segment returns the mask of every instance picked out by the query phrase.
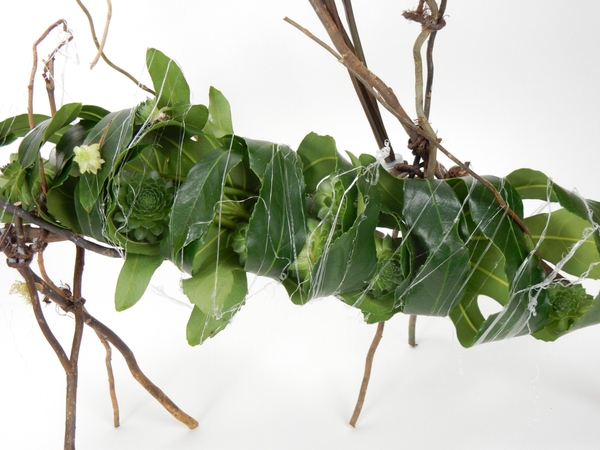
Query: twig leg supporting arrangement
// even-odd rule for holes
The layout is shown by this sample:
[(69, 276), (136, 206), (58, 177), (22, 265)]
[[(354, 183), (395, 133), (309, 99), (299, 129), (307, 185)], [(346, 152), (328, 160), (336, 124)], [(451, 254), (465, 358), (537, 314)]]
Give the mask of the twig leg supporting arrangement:
[[(124, 358), (133, 377), (174, 417), (191, 429), (197, 428), (198, 424), (196, 420), (184, 412), (157, 386), (142, 372), (131, 349), (125, 343), (117, 334), (105, 325), (96, 319), (84, 308), (83, 315), (83, 322), (91, 328), (121, 353)], [(62, 308), (68, 307), (68, 301), (58, 292), (40, 278), (29, 269), (39, 291), (44, 295), (51, 299)]]
[(378, 322), (377, 330), (366, 357), (365, 368), (362, 383), (356, 405), (349, 424), (353, 427), (355, 427), (363, 406), (370, 378), (374, 356), (380, 341), (382, 339), (385, 322)]

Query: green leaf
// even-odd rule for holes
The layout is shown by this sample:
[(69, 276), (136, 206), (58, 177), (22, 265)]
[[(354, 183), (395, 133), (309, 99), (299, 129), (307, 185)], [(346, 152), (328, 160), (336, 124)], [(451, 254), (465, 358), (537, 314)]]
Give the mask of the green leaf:
[(350, 229), (328, 245), (315, 265), (312, 272), (309, 298), (314, 298), (342, 294), (365, 288), (372, 275), (377, 263), (374, 235), (379, 213), (379, 198), (377, 187), (371, 185), (360, 193), (358, 201), (364, 205), (358, 212), (355, 222)]
[(294, 152), (286, 147), (281, 147), (275, 154), (265, 170), (259, 197), (249, 222), (246, 242), (248, 255), (245, 264), (245, 269), (250, 272), (276, 279), (280, 278), (295, 258), (306, 241), (306, 214), (304, 206), (305, 198), (301, 166)]
[(458, 224), (462, 206), (452, 189), (444, 181), (432, 180), (406, 180), (404, 184), (404, 200), (403, 216), (413, 238), (419, 240), (427, 255), (425, 262), (418, 269), (405, 292), (398, 292), (404, 303), (404, 312), (408, 314), (447, 316), (462, 299), (469, 270), (469, 254), (458, 233)]
[[(26, 135), (30, 130), (28, 114), (22, 114), (3, 120), (5, 121), (0, 122), (0, 146), (9, 145), (17, 139)], [(49, 116), (37, 114), (34, 114), (34, 124), (37, 125), (43, 121), (50, 119)]]
[(157, 106), (159, 109), (167, 107), (172, 107), (176, 105), (189, 105), (190, 101), (190, 89), (181, 69), (176, 62), (169, 58), (157, 49), (149, 48), (146, 54), (146, 63), (148, 71), (152, 80), (157, 99)]
[(77, 182), (77, 178), (69, 177), (64, 182), (59, 185), (54, 185), (48, 192), (46, 198), (46, 204), (48, 212), (60, 225), (76, 233), (81, 233), (81, 230), (75, 209), (74, 197), (74, 193)]
[[(504, 256), (504, 267), (509, 286), (509, 299), (501, 312), (489, 316), (481, 326), (471, 342), (467, 346), (477, 343), (489, 342), (532, 333), (544, 326), (549, 312), (548, 293), (540, 287), (545, 279), (545, 275), (539, 265), (539, 258), (530, 251), (530, 247), (523, 232), (510, 216), (500, 208), (490, 190), (480, 183), (471, 178), (461, 178), (469, 187), (468, 203), (471, 217), (477, 228), (485, 237), (491, 241)], [(510, 185), (501, 179), (491, 177), (487, 179), (493, 184), (509, 207), (522, 218), (522, 206), (520, 198)]]
[(163, 257), (159, 255), (152, 256), (135, 254), (128, 253), (118, 278), (115, 293), (115, 304), (117, 311), (122, 311), (131, 307), (138, 302), (144, 293), (154, 273), (162, 263)]
[(78, 116), (83, 120), (95, 122), (98, 122), (109, 113), (109, 111), (101, 107), (94, 105), (83, 105), (80, 111)]
[(48, 141), (52, 135), (53, 135), (61, 129), (72, 122), (76, 118), (77, 118), (82, 108), (81, 103), (70, 103), (62, 106), (55, 114), (52, 118), (48, 126), (45, 131), (44, 136), (44, 141)]
[(205, 234), (215, 217), (218, 206), (223, 197), (223, 190), (226, 174), (242, 159), (239, 154), (222, 150), (216, 150), (210, 153), (191, 169), (185, 181), (180, 187), (176, 196), (170, 219), (169, 240), (171, 259), (176, 262), (180, 251), (184, 246), (197, 239), (202, 240)]
[(18, 154), (20, 163), (24, 169), (31, 167), (39, 157), (39, 151), (44, 142), (45, 131), (50, 124), (52, 119), (48, 119), (41, 122), (24, 137), (19, 146)]
[(226, 312), (224, 308), (228, 301), (237, 304), (243, 301), (247, 293), (247, 281), (246, 274), (239, 264), (237, 256), (234, 252), (230, 251), (215, 260), (213, 264), (189, 278), (182, 281), (183, 292), (189, 298), (190, 302), (200, 308), (204, 314), (218, 316)]
[[(543, 259), (559, 266), (561, 270), (577, 277), (586, 276), (587, 278), (600, 279), (600, 255), (593, 238), (593, 231), (588, 221), (584, 220), (564, 209), (560, 209), (549, 214), (545, 213), (526, 218), (525, 223), (531, 232), (535, 245), (539, 244), (537, 248), (540, 255)], [(565, 261), (571, 250), (575, 252)], [(587, 235), (586, 240), (582, 239)]]
[(220, 91), (211, 86), (209, 90), (209, 95), (208, 120), (203, 130), (206, 133), (211, 134), (218, 138), (233, 134), (233, 129), (230, 105), (228, 101)]
[(183, 114), (180, 116), (175, 116), (176, 120), (181, 122), (186, 133), (190, 135), (200, 135), (208, 120), (208, 110), (206, 106), (200, 104), (196, 105), (193, 105), (185, 109)]
[(76, 118), (81, 108), (81, 104), (77, 103), (67, 104), (60, 108), (52, 118), (42, 121), (29, 133), (24, 138), (19, 147), (19, 160), (24, 168), (30, 167), (38, 159), (41, 146), (47, 141), (58, 141), (62, 135), (60, 131)]
[(193, 310), (187, 325), (187, 340), (190, 345), (199, 345), (209, 338), (214, 336), (227, 326), (230, 320), (243, 306), (247, 292), (247, 280), (246, 273), (239, 267), (236, 254), (231, 251), (214, 265), (200, 272), (193, 277), (183, 281), (183, 290), (194, 305)]
[(104, 161), (101, 169), (97, 174), (85, 173), (80, 177), (78, 200), (86, 211), (91, 211), (97, 201), (107, 179), (112, 176), (122, 161), (130, 147), (133, 131), (134, 109), (127, 109), (108, 114), (90, 131), (85, 140), (86, 144), (103, 142), (100, 148), (101, 156)]
[(321, 136), (315, 133), (309, 133), (303, 140), (298, 148), (297, 153), (303, 165), (303, 171), (307, 193), (311, 193), (315, 191), (319, 182), (330, 175), (352, 169), (352, 165), (341, 156), (337, 150), (334, 139), (330, 136)]
[(600, 203), (592, 200), (586, 200), (576, 193), (565, 189), (555, 183), (543, 173), (529, 169), (520, 169), (508, 175), (507, 179), (523, 199), (536, 199), (547, 201), (557, 202), (568, 211), (595, 226), (594, 237), (598, 251), (600, 251), (600, 213)]

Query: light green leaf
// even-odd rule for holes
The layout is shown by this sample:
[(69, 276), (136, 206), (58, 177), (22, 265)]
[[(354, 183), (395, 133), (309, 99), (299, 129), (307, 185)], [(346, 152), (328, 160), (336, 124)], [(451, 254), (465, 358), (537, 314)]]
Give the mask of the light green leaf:
[(297, 153), (303, 165), (303, 171), (307, 193), (311, 193), (315, 191), (319, 182), (330, 175), (338, 173), (352, 169), (352, 165), (338, 153), (334, 139), (330, 136), (321, 136), (315, 133), (309, 133), (303, 140), (298, 148)]
[[(526, 218), (525, 222), (531, 233), (535, 244), (539, 243), (538, 250), (542, 258), (556, 265), (561, 263), (561, 270), (577, 277), (585, 275), (589, 278), (600, 279), (600, 255), (593, 238), (592, 230), (588, 221), (584, 220), (564, 209), (560, 209), (549, 214), (540, 214)], [(572, 256), (563, 264), (564, 259), (575, 245), (576, 249)], [(584, 233), (588, 237), (583, 241)]]
[(157, 106), (159, 109), (164, 108), (169, 108), (178, 105), (189, 105), (190, 101), (190, 89), (181, 69), (176, 62), (169, 58), (157, 49), (149, 48), (146, 54), (146, 63), (148, 71), (152, 80), (157, 99)]
[(126, 257), (124, 264), (120, 272), (117, 282), (115, 294), (115, 306), (118, 311), (122, 311), (129, 308), (138, 302), (144, 293), (154, 273), (162, 263), (163, 257), (159, 255), (152, 256), (135, 254), (129, 253)]
[(233, 129), (230, 105), (228, 101), (222, 93), (214, 87), (210, 87), (209, 94), (208, 120), (203, 130), (206, 133), (211, 134), (218, 138), (233, 134)]
[(237, 256), (234, 252), (229, 252), (216, 260), (214, 265), (210, 265), (190, 278), (183, 280), (182, 284), (184, 294), (189, 298), (190, 302), (200, 308), (204, 314), (208, 315), (219, 316), (227, 311), (223, 309), (228, 302), (236, 304), (240, 303), (245, 297), (247, 293), (247, 281), (245, 271), (238, 265)]

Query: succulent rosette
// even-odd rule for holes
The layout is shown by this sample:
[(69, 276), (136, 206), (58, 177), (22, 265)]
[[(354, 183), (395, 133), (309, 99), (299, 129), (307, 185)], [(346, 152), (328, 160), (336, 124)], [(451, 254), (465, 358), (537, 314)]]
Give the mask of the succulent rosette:
[(146, 242), (152, 244), (157, 242), (164, 238), (167, 232), (170, 212), (172, 207), (175, 189), (172, 181), (164, 178), (154, 171), (145, 173), (121, 171), (113, 188), (115, 206), (112, 219), (119, 233), (136, 242)]

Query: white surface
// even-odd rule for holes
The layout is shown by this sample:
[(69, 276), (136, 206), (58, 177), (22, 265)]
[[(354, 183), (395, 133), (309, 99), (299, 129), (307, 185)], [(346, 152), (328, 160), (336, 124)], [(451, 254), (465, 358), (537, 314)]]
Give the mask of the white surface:
[[(84, 335), (78, 409), (78, 449), (304, 449), (308, 448), (377, 449), (478, 449), (597, 448), (600, 395), (598, 350), (599, 326), (582, 330), (549, 345), (527, 337), (465, 350), (459, 346), (449, 319), (419, 318), (417, 350), (406, 346), (407, 317), (398, 316), (388, 323), (376, 357), (371, 384), (357, 430), (348, 426), (374, 328), (363, 324), (359, 313), (329, 298), (301, 307), (293, 306), (275, 283), (257, 280), (246, 305), (227, 329), (201, 347), (189, 348), (184, 340), (188, 308), (151, 292), (131, 311), (115, 313), (111, 294), (121, 264), (88, 254), (84, 292), (90, 312), (113, 329), (132, 347), (144, 372), (201, 425), (192, 432), (171, 418), (131, 377), (117, 352), (114, 360), (123, 426), (113, 430), (101, 345), (88, 329)], [(600, 117), (598, 45), (600, 32), (595, 22), (600, 6), (575, 9), (572, 2), (448, 1), (448, 27), (438, 34), (432, 120), (446, 146), (459, 158), (472, 161), (477, 172), (504, 175), (521, 166), (542, 170), (566, 188), (577, 188), (584, 196), (599, 199), (597, 124)], [(336, 137), (340, 149), (374, 153), (374, 142), (343, 68), (331, 56), (281, 20), (286, 14), (321, 36), (325, 36), (307, 1), (215, 1), (129, 2), (114, 0), (113, 20), (106, 50), (110, 59), (138, 76), (143, 74), (145, 48), (153, 45), (181, 63), (197, 102), (206, 102), (209, 84), (221, 89), (231, 102), (235, 129), (240, 135), (297, 145), (310, 130)], [(29, 307), (17, 297), (5, 295), (16, 276), (10, 269), (0, 267), (0, 395), (0, 449), (62, 448), (65, 375), (39, 331)], [(57, 63), (57, 73), (65, 78), (63, 102), (80, 101), (115, 109), (128, 107), (144, 97), (130, 82), (101, 63), (91, 73), (87, 68), (94, 55), (85, 18), (74, 2), (36, 1), (3, 5), (3, 70), (0, 74), (0, 117), (25, 112), (31, 44), (50, 23), (63, 16), (76, 32), (76, 43), (69, 48), (70, 63)], [(370, 67), (392, 86), (408, 111), (413, 111), (411, 46), (419, 26), (406, 23), (399, 15), (416, 1), (354, 1)], [(48, 253), (53, 279), (70, 282), (70, 246), (66, 244)], [(46, 306), (45, 311), (56, 333), (68, 348), (73, 320)], [(165, 264), (151, 284), (178, 297), (179, 274)], [(90, 2), (98, 30), (103, 28), (105, 2)], [(405, 137), (390, 118), (393, 144), (402, 154)], [(37, 80), (36, 112), (46, 112), (42, 81)], [(0, 149), (0, 162), (7, 158), (7, 149)], [(51, 47), (39, 50), (44, 58)]]

